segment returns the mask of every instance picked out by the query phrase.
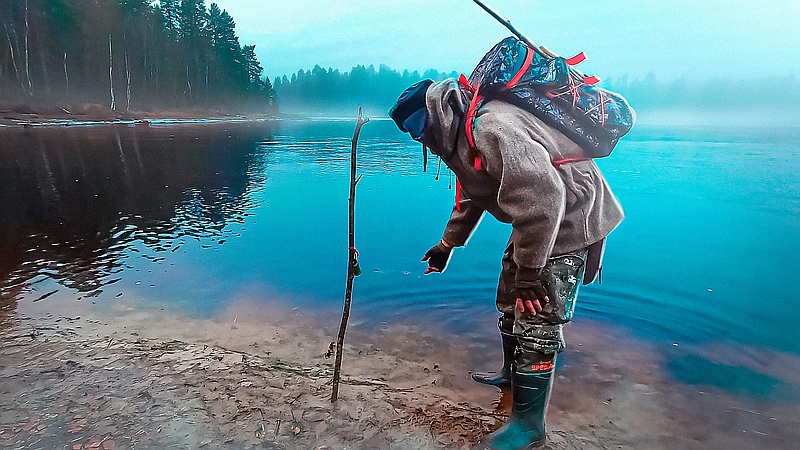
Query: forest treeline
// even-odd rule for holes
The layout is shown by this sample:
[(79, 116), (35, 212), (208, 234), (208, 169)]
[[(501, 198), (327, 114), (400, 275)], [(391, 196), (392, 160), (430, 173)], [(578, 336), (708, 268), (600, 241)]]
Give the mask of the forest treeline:
[(422, 72), (405, 70), (401, 73), (385, 65), (380, 65), (377, 70), (373, 65), (358, 65), (346, 73), (332, 68), (324, 69), (317, 64), (312, 70), (301, 70), (291, 75), (275, 76), (274, 81), (274, 90), (282, 111), (293, 113), (343, 113), (352, 112), (361, 105), (372, 114), (385, 112), (403, 90), (415, 82), (428, 78), (439, 81), (449, 77), (459, 77), (457, 72), (442, 72), (432, 69)]
[(211, 107), (255, 110), (265, 112), (274, 107), (274, 93), (270, 81), (262, 75), (263, 69), (255, 54), (254, 45), (241, 45), (235, 31), (235, 22), (229, 14), (213, 3), (207, 8), (203, 0), (32, 0), (2, 0), (0, 6), (0, 100), (10, 105), (19, 104), (25, 105), (95, 103), (118, 112), (124, 112), (130, 109)]
[[(370, 114), (384, 114), (405, 88), (424, 78), (440, 79), (459, 76), (457, 72), (424, 71), (398, 71), (387, 66), (359, 65), (347, 71), (317, 66), (288, 75), (277, 76), (272, 84), (255, 54), (255, 45), (241, 45), (235, 31), (235, 20), (214, 2), (207, 7), (204, 0), (0, 0), (0, 108), (19, 110), (44, 105), (71, 108), (93, 103), (106, 111), (203, 108), (229, 112), (245, 112), (315, 114), (350, 114), (360, 105)], [(600, 85), (624, 95), (636, 109), (677, 108), (721, 109), (787, 107), (796, 109), (800, 90), (800, 82), (793, 76), (749, 80), (713, 79), (706, 81), (660, 81), (652, 74), (642, 79), (630, 80), (626, 77), (603, 80)]]

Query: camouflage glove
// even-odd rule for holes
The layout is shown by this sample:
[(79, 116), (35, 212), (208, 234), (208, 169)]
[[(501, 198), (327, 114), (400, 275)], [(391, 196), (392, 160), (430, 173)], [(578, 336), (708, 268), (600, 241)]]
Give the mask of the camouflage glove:
[(517, 272), (515, 281), (516, 303), (516, 309), (521, 313), (535, 316), (542, 311), (545, 306), (550, 300), (541, 278), (539, 276), (541, 269), (532, 269), (519, 267)]
[(451, 256), (452, 246), (450, 246), (443, 240), (438, 244), (427, 251), (421, 261), (428, 261), (428, 267), (424, 273), (427, 274), (434, 272), (443, 272), (446, 268)]

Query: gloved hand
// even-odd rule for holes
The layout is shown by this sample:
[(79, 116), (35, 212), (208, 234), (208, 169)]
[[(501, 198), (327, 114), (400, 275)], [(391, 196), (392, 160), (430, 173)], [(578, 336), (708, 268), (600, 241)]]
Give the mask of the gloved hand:
[(440, 241), (437, 245), (428, 250), (423, 257), (421, 261), (428, 261), (428, 266), (424, 274), (428, 274), (434, 272), (443, 272), (446, 268), (451, 256), (452, 248), (447, 245), (444, 241)]
[(550, 300), (541, 279), (538, 276), (540, 269), (528, 269), (520, 267), (518, 270), (515, 282), (516, 300), (516, 309), (521, 313), (535, 316), (542, 311), (545, 306)]

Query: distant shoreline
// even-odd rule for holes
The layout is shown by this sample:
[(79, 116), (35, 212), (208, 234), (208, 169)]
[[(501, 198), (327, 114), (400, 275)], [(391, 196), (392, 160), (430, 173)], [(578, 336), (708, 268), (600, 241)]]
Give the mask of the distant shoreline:
[(207, 109), (156, 109), (148, 111), (130, 110), (126, 112), (115, 111), (97, 104), (84, 104), (73, 107), (60, 106), (18, 107), (11, 107), (0, 104), (0, 127), (64, 126), (112, 124), (138, 124), (147, 125), (155, 123), (164, 125), (171, 124), (207, 122), (246, 121), (259, 121), (303, 118), (300, 116), (287, 114), (249, 113), (233, 113)]

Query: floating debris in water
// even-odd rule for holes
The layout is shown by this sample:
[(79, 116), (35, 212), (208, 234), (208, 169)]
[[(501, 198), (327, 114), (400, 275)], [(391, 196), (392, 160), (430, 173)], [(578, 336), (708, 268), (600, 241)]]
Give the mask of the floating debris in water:
[(58, 292), (57, 288), (56, 290), (49, 292), (45, 294), (34, 300), (33, 301), (33, 302), (37, 302), (42, 300)]

